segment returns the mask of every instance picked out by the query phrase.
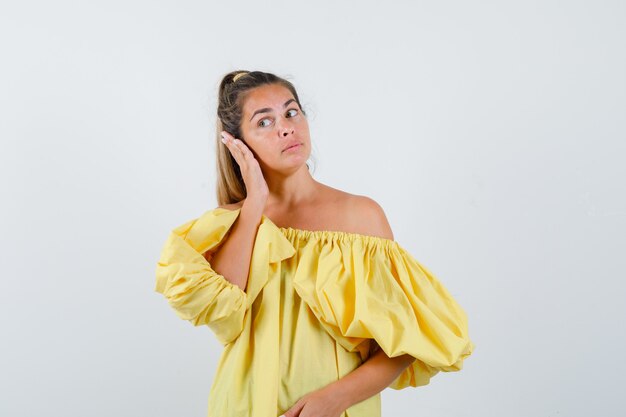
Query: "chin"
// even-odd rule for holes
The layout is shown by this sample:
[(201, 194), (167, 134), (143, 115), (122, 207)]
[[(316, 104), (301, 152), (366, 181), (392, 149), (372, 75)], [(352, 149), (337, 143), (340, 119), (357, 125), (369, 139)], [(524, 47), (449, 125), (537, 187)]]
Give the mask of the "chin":
[(276, 169), (287, 173), (292, 173), (296, 172), (301, 169), (309, 169), (306, 167), (307, 159), (295, 158), (288, 162), (284, 162)]

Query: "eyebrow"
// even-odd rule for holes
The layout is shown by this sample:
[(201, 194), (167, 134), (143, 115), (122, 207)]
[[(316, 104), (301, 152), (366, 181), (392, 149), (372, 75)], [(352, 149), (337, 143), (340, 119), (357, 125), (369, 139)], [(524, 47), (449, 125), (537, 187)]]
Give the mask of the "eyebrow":
[[(252, 115), (250, 119), (250, 121), (254, 118), (256, 114), (261, 113), (269, 112), (273, 110), (270, 108), (263, 108), (255, 111)], [(283, 108), (287, 106), (289, 103), (294, 102), (295, 102), (295, 98), (291, 98), (283, 104)]]

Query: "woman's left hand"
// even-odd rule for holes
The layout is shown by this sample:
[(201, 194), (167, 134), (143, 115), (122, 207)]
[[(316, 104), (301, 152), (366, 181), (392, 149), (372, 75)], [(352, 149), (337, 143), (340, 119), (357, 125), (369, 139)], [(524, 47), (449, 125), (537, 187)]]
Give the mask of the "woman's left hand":
[(285, 417), (340, 417), (346, 408), (338, 396), (336, 391), (331, 391), (328, 386), (309, 393), (302, 397), (282, 415)]

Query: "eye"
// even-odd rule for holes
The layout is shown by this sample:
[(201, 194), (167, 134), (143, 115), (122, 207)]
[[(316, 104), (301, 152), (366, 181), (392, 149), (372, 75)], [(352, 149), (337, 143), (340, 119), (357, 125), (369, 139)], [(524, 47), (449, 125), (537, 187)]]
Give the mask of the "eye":
[[(270, 125), (268, 124), (263, 124), (263, 122), (267, 120), (268, 120), (269, 122), (270, 118), (264, 118), (259, 121), (258, 126), (262, 127), (266, 127)], [(294, 108), (288, 110), (288, 114), (293, 111), (292, 116), (288, 116), (291, 117), (293, 117), (297, 115), (298, 114), (298, 110)]]

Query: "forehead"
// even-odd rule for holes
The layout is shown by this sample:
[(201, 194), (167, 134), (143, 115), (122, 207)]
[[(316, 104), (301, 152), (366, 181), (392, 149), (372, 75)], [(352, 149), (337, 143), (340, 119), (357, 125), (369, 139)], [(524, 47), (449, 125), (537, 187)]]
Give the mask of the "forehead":
[(275, 84), (271, 84), (255, 88), (249, 91), (243, 105), (243, 111), (245, 115), (250, 114), (259, 109), (267, 107), (274, 108), (280, 110), (285, 102), (290, 99), (294, 98), (292, 93), (288, 89), (281, 85)]

